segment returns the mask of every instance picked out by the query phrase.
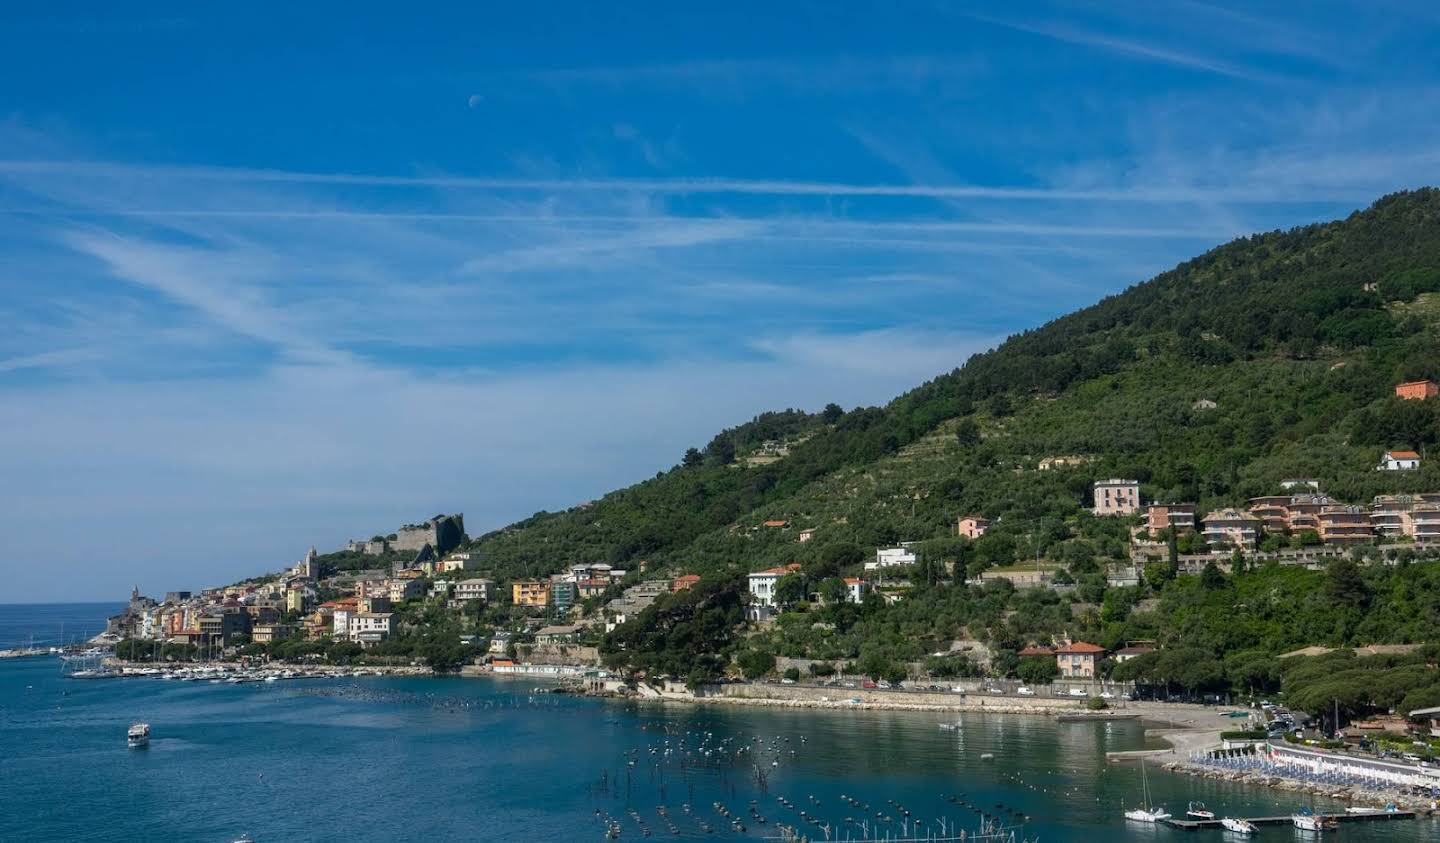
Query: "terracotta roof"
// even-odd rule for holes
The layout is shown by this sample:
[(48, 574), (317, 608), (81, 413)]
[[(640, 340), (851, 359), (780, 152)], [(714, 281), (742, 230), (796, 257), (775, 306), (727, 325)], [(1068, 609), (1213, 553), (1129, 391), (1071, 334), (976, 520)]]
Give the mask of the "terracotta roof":
[(790, 523), (785, 520), (769, 520), (762, 523), (764, 527), (787, 527)]
[(1039, 656), (1047, 656), (1054, 655), (1055, 651), (1048, 647), (1042, 646), (1028, 646), (1017, 653), (1020, 657)]
[(1387, 451), (1386, 455), (1391, 458), (1398, 459), (1419, 459), (1420, 455), (1416, 452), (1412, 451)]
[(789, 565), (767, 569), (760, 571), (751, 573), (750, 576), (763, 575), (782, 575), (799, 571), (802, 567), (797, 563), (790, 563)]
[(1100, 646), (1081, 641), (1077, 641), (1063, 646), (1054, 651), (1058, 654), (1079, 654), (1092, 655), (1105, 653), (1106, 649)]
[(842, 580), (847, 584), (858, 584), (863, 582), (862, 578), (854, 577), (846, 577)]

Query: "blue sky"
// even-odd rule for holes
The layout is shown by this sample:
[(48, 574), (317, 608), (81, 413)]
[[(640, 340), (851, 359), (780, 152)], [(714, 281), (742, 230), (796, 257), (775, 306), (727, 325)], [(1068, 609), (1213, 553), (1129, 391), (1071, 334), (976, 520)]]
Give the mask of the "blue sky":
[(291, 4), (202, 9), (192, 4), (10, 4), (0, 14), (0, 390), (0, 556), (8, 600), (113, 599), (136, 581), (148, 592), (215, 584), (440, 511), (464, 510), (472, 534), (542, 509), (563, 508), (672, 465), (684, 449), (764, 409), (881, 403), (1011, 333), (1080, 307), (1237, 235), (1345, 215), (1386, 192), (1437, 181), (1440, 13), (1431, 4), (1238, 4), (1058, 3), (1013, 10), (997, 3), (454, 4), (399, 18), (390, 4)]

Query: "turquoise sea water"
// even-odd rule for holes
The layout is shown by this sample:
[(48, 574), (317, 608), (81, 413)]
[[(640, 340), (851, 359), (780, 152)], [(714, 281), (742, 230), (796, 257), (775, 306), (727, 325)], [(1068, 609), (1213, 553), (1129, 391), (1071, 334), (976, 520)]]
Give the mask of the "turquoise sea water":
[[(900, 816), (899, 804), (936, 831), (939, 818), (973, 829), (978, 817), (945, 797), (961, 792), (975, 806), (1002, 804), (1029, 816), (1024, 832), (1046, 841), (1219, 839), (1220, 833), (1127, 827), (1120, 809), (1139, 800), (1139, 770), (1105, 764), (1105, 751), (1142, 746), (1143, 730), (1137, 723), (1061, 724), (1040, 717), (786, 710), (623, 703), (530, 693), (532, 683), (513, 680), (363, 678), (232, 685), (145, 679), (72, 681), (51, 657), (0, 661), (0, 840), (231, 841), (247, 832), (259, 843), (286, 841), (602, 840), (598, 810), (621, 819), (623, 840), (645, 839), (628, 809), (636, 810), (659, 839), (759, 840), (774, 834), (775, 822), (797, 823), (800, 808), (831, 824), (835, 839), (857, 839), (862, 811), (841, 801), (842, 794), (862, 799), (875, 812)], [(1221, 812), (1274, 815), (1305, 804), (1295, 795), (1150, 771), (1151, 788), (1174, 811), (1199, 798)], [(1347, 826), (1327, 840), (1440, 840), (1440, 824), (1426, 820)], [(127, 750), (124, 729), (135, 719), (151, 722), (155, 734), (148, 750)], [(746, 832), (734, 832), (712, 806), (718, 800), (746, 821)], [(1276, 826), (1255, 839), (1291, 839), (1293, 830)], [(656, 809), (664, 805), (680, 834), (671, 835)], [(769, 822), (761, 825), (747, 814), (751, 799)], [(961, 729), (943, 732), (938, 724), (959, 721)], [(810, 825), (811, 839), (824, 840), (823, 832)]]

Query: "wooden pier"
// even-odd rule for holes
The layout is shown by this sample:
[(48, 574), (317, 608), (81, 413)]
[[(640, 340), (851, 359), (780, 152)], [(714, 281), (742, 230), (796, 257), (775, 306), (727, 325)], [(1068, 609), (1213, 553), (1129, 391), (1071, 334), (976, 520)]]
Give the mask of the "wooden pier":
[[(1370, 813), (1360, 813), (1318, 814), (1314, 815), (1327, 821), (1348, 822), (1384, 820), (1414, 819), (1417, 815), (1411, 811), (1382, 811)], [(1208, 820), (1185, 819), (1174, 817), (1160, 821), (1166, 825), (1184, 830), (1219, 829), (1223, 828), (1220, 819)], [(1253, 817), (1244, 818), (1256, 826), (1269, 825), (1291, 825), (1293, 816), (1288, 814), (1281, 816)]]

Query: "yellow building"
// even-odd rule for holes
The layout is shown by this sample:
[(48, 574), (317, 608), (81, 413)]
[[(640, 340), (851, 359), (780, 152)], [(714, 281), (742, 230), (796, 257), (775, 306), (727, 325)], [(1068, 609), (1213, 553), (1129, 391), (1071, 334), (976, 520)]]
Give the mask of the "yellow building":
[(534, 581), (525, 580), (512, 582), (512, 603), (517, 606), (536, 607), (544, 607), (548, 604), (549, 594), (549, 583), (545, 581)]

